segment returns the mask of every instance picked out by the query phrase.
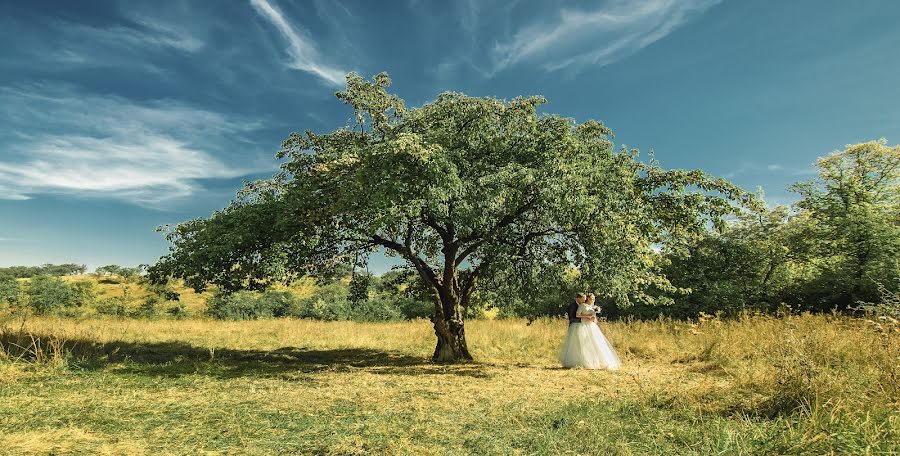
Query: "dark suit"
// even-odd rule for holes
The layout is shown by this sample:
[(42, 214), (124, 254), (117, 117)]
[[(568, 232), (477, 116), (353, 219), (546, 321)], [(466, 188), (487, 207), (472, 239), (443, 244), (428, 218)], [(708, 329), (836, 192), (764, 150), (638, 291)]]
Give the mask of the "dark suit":
[(570, 324), (575, 323), (581, 323), (581, 319), (576, 316), (579, 305), (577, 302), (573, 301), (567, 308), (566, 313)]

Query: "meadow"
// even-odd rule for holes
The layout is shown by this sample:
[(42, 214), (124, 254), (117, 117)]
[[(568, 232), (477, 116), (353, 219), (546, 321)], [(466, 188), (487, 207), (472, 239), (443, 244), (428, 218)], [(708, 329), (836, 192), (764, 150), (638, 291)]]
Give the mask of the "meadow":
[(369, 323), (286, 319), (247, 321), (33, 317), (6, 316), (0, 323), (0, 454), (803, 454), (900, 454), (900, 335), (895, 327), (841, 315), (802, 315), (752, 316), (726, 320), (707, 317), (689, 323), (667, 320), (600, 323), (624, 361), (620, 372), (559, 369), (554, 355), (566, 329), (563, 320), (475, 320), (466, 327), (475, 363), (441, 365), (428, 362), (435, 338), (429, 321)]

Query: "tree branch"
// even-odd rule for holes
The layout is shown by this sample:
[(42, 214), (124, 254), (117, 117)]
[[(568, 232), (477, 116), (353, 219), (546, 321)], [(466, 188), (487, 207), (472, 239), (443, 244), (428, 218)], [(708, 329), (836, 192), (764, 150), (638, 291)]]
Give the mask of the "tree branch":
[[(539, 199), (536, 195), (535, 197), (516, 209), (511, 213), (506, 215), (493, 227), (486, 233), (475, 232), (466, 237), (458, 239), (457, 243), (462, 244), (478, 240), (482, 243), (484, 238), (489, 238), (494, 235), (503, 228), (512, 224), (521, 216), (535, 205)], [(470, 253), (469, 249), (465, 249)], [(464, 260), (464, 256), (460, 261)]]
[(446, 229), (440, 226), (440, 225), (434, 217), (423, 208), (422, 211), (422, 217), (423, 223), (432, 228), (438, 233), (446, 245), (453, 241), (451, 233)]
[(456, 257), (455, 261), (455, 265), (458, 266), (470, 255), (479, 247), (484, 243), (484, 240), (479, 240), (479, 241), (469, 245), (465, 250)]
[(377, 235), (372, 235), (372, 242), (377, 245), (393, 250), (398, 253), (405, 256), (406, 250), (404, 246), (394, 241), (383, 238)]
[(493, 259), (488, 259), (481, 262), (467, 276), (463, 283), (460, 294), (461, 298), (461, 302), (464, 306), (468, 306), (471, 295), (474, 290), (477, 280), (481, 275), (489, 266), (492, 260)]
[(436, 290), (440, 291), (440, 283), (434, 272), (429, 265), (416, 254), (412, 249), (412, 242), (413, 222), (409, 221), (407, 225), (407, 231), (403, 246), (394, 241), (387, 240), (377, 236), (373, 236), (373, 239), (379, 244), (396, 251), (406, 258), (416, 269), (425, 280)]

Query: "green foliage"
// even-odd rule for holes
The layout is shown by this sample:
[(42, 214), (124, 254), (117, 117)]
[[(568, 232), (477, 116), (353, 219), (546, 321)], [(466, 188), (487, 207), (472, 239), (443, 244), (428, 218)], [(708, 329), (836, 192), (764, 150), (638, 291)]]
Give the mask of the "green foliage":
[(96, 305), (96, 312), (101, 315), (115, 316), (121, 318), (128, 316), (128, 308), (126, 300), (121, 297), (108, 297), (100, 300)]
[(845, 150), (818, 160), (819, 178), (794, 185), (793, 189), (800, 193), (802, 199), (797, 203), (798, 209), (807, 213), (811, 221), (805, 243), (798, 243), (807, 262), (815, 264), (820, 270), (816, 279), (809, 284), (808, 290), (821, 290), (825, 293), (812, 294), (814, 309), (836, 308), (846, 309), (861, 301), (875, 301), (879, 298), (878, 282), (894, 293), (900, 289), (900, 173), (900, 146), (888, 147), (884, 139), (850, 146)]
[(180, 302), (175, 302), (169, 306), (165, 310), (166, 314), (175, 319), (180, 320), (186, 318), (190, 315), (184, 303)]
[(499, 310), (498, 316), (502, 318), (517, 317), (524, 317), (531, 321), (541, 317), (562, 315), (573, 298), (575, 294), (586, 290), (580, 287), (578, 272), (573, 268), (563, 265), (559, 265), (553, 270), (547, 269), (541, 274), (532, 274), (512, 280), (523, 285), (519, 292), (512, 290), (503, 283), (508, 279), (502, 275), (496, 277), (494, 282), (482, 290), (477, 297), (479, 302), (485, 307), (492, 307)]
[(97, 294), (97, 287), (93, 281), (85, 280), (81, 280), (79, 281), (67, 283), (71, 289), (76, 301), (76, 306), (80, 307), (91, 304), (96, 300)]
[(95, 296), (92, 282), (78, 282), (70, 284), (56, 277), (45, 276), (32, 277), (26, 289), (26, 294), (29, 306), (35, 313), (44, 314), (56, 310), (81, 306), (93, 300)]
[(215, 293), (207, 302), (207, 315), (217, 319), (236, 320), (244, 320), (289, 317), (329, 321), (347, 320), (362, 321), (387, 321), (421, 317), (429, 315), (412, 303), (410, 298), (387, 293), (376, 293), (364, 300), (352, 303), (349, 298), (349, 286), (341, 281), (336, 281), (319, 287), (309, 296), (299, 299), (290, 291), (274, 291), (270, 290), (263, 292), (244, 290), (231, 293)]
[(171, 281), (166, 281), (161, 283), (157, 283), (147, 279), (146, 277), (141, 277), (140, 284), (147, 292), (152, 294), (165, 301), (180, 301), (180, 295), (173, 287)]
[(890, 291), (880, 283), (879, 285), (880, 300), (876, 302), (861, 302), (858, 309), (863, 311), (877, 320), (877, 324), (883, 323), (892, 327), (900, 332), (900, 293)]
[(96, 268), (95, 274), (102, 277), (106, 277), (108, 281), (115, 281), (111, 279), (118, 278), (127, 282), (131, 281), (137, 277), (138, 277), (142, 270), (141, 267), (125, 267), (112, 264), (114, 265), (107, 265)]
[(227, 320), (252, 320), (288, 316), (295, 314), (296, 299), (290, 292), (268, 291), (264, 293), (257, 293), (245, 290), (232, 293), (216, 293), (207, 300), (207, 314), (213, 318)]
[(434, 313), (434, 305), (429, 291), (413, 269), (398, 268), (387, 272), (378, 277), (374, 278), (372, 287), (376, 295), (386, 301), (390, 301), (392, 306), (397, 308), (405, 319), (409, 320), (430, 318)]
[[(380, 249), (405, 260), (435, 302), (433, 320), (439, 344), (434, 359), (469, 358), (461, 327), (482, 281), (492, 283), (510, 293), (517, 293), (535, 278), (555, 274), (567, 266), (580, 271), (575, 282), (625, 306), (635, 302), (652, 303), (667, 296), (647, 291), (673, 288), (659, 270), (653, 244), (689, 237), (734, 211), (733, 201), (750, 204), (753, 200), (738, 187), (697, 170), (663, 170), (654, 162), (640, 162), (637, 150), (616, 149), (610, 141), (611, 131), (600, 121), (588, 120), (580, 124), (567, 117), (537, 113), (546, 100), (539, 96), (501, 100), (447, 92), (421, 107), (407, 109), (401, 99), (387, 92), (391, 79), (383, 73), (368, 81), (353, 72), (347, 76), (347, 88), (336, 96), (354, 109), (356, 123), (329, 133), (291, 133), (277, 156), (286, 160), (280, 173), (269, 180), (248, 183), (232, 204), (207, 219), (195, 219), (166, 229), (171, 251), (148, 271), (153, 280), (178, 277), (200, 292), (212, 283), (223, 290), (259, 289), (300, 276), (332, 276), (336, 269)], [(315, 301), (343, 306), (344, 298)]]
[(744, 212), (717, 231), (709, 230), (692, 242), (666, 245), (663, 272), (678, 291), (668, 294), (674, 304), (662, 308), (639, 306), (623, 311), (623, 315), (654, 319), (659, 313), (680, 318), (696, 318), (700, 313), (734, 315), (747, 311), (774, 312), (786, 305), (795, 311), (853, 310), (861, 303), (873, 303), (900, 290), (900, 183), (900, 147), (888, 148), (883, 140), (850, 146), (844, 151), (835, 153), (818, 161), (820, 176), (813, 181), (795, 184), (792, 188), (800, 193), (801, 199), (791, 211), (785, 207)]
[(60, 276), (80, 274), (84, 274), (87, 269), (86, 265), (69, 263), (67, 264), (46, 264), (39, 266), (13, 266), (0, 268), (0, 276), (11, 276), (15, 278), (28, 278), (41, 275), (52, 276)]
[(20, 299), (22, 291), (18, 281), (13, 277), (0, 275), (0, 304), (11, 306), (17, 305)]
[(366, 272), (354, 273), (349, 285), (349, 301), (355, 305), (365, 301), (369, 299), (369, 288), (372, 281), (372, 275)]
[(134, 313), (133, 316), (140, 318), (152, 318), (157, 316), (160, 304), (162, 303), (162, 299), (155, 295), (148, 295), (139, 306)]
[(792, 279), (790, 242), (794, 234), (796, 221), (790, 216), (788, 208), (782, 206), (774, 209), (742, 213), (733, 221), (724, 225), (720, 231), (709, 231), (693, 242), (681, 248), (667, 248), (661, 257), (662, 270), (678, 291), (669, 294), (673, 304), (663, 307), (638, 306), (623, 310), (623, 314), (643, 318), (655, 318), (659, 313), (678, 318), (694, 318), (702, 313), (736, 315), (746, 311), (770, 311), (784, 298)]
[(346, 286), (339, 282), (332, 282), (332, 283), (319, 287), (312, 295), (303, 299), (299, 300), (296, 317), (328, 321), (343, 320), (349, 320), (351, 304), (348, 298), (349, 294)]
[(407, 319), (403, 311), (411, 306), (407, 303), (402, 303), (398, 298), (387, 296), (377, 296), (351, 305), (349, 312), (349, 319), (356, 321), (394, 321)]

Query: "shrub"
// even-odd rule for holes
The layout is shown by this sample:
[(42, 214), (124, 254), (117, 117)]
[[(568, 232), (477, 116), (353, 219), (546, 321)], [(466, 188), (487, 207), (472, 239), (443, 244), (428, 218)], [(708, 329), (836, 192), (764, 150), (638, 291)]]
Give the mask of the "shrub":
[(0, 276), (0, 305), (15, 306), (19, 302), (21, 294), (21, 287), (16, 279), (10, 276)]
[(262, 293), (247, 291), (240, 291), (229, 294), (219, 293), (212, 296), (207, 302), (207, 314), (213, 318), (227, 320), (250, 320), (289, 316), (296, 314), (296, 300), (291, 293), (282, 291), (269, 291)]
[(92, 281), (78, 281), (69, 284), (75, 297), (76, 303), (75, 305), (79, 307), (93, 303), (96, 299), (96, 284)]
[(361, 272), (353, 276), (353, 277), (349, 284), (348, 298), (351, 303), (356, 304), (368, 300), (369, 296), (369, 288), (372, 281), (372, 274)]
[(350, 320), (350, 304), (348, 298), (347, 286), (339, 282), (334, 282), (320, 287), (310, 296), (298, 301), (296, 317), (330, 321), (339, 320)]
[(146, 277), (141, 277), (140, 282), (139, 282), (144, 289), (150, 293), (155, 295), (164, 300), (169, 301), (180, 301), (180, 294), (172, 288), (170, 281), (166, 281), (165, 283), (156, 283)]
[(127, 314), (127, 307), (125, 301), (119, 297), (111, 297), (103, 299), (97, 303), (96, 308), (97, 313), (103, 315), (107, 315), (119, 317), (125, 317)]
[(167, 308), (165, 312), (172, 317), (178, 320), (184, 319), (189, 316), (189, 314), (184, 304), (180, 302), (176, 302)]
[(287, 291), (266, 291), (258, 296), (257, 301), (257, 307), (261, 309), (267, 309), (271, 316), (277, 318), (297, 315), (297, 299), (293, 294)]
[(329, 321), (345, 320), (364, 321), (393, 321), (406, 319), (429, 318), (434, 310), (430, 302), (423, 302), (405, 294), (385, 292), (377, 292), (366, 299), (361, 299), (355, 304), (351, 303), (347, 284), (337, 281), (317, 288), (310, 296), (300, 299), (288, 291), (267, 291), (262, 293), (251, 291), (240, 291), (227, 294), (223, 293), (215, 294), (208, 299), (206, 314), (216, 319), (231, 320), (244, 320), (289, 317)]
[(433, 303), (416, 299), (406, 296), (396, 296), (393, 298), (396, 306), (405, 319), (410, 320), (418, 319), (422, 318), (427, 319), (433, 315), (434, 311), (434, 307)]
[(356, 321), (393, 321), (406, 319), (399, 306), (399, 300), (391, 296), (378, 296), (362, 300), (350, 306), (349, 310), (350, 314), (350, 319)]
[(38, 314), (44, 314), (59, 309), (79, 306), (83, 304), (85, 291), (71, 286), (61, 279), (55, 277), (45, 276), (39, 276), (32, 278), (27, 288), (26, 293), (30, 307)]
[(161, 298), (155, 295), (148, 295), (145, 299), (135, 311), (132, 315), (139, 318), (151, 318), (157, 315), (157, 306), (162, 302)]

